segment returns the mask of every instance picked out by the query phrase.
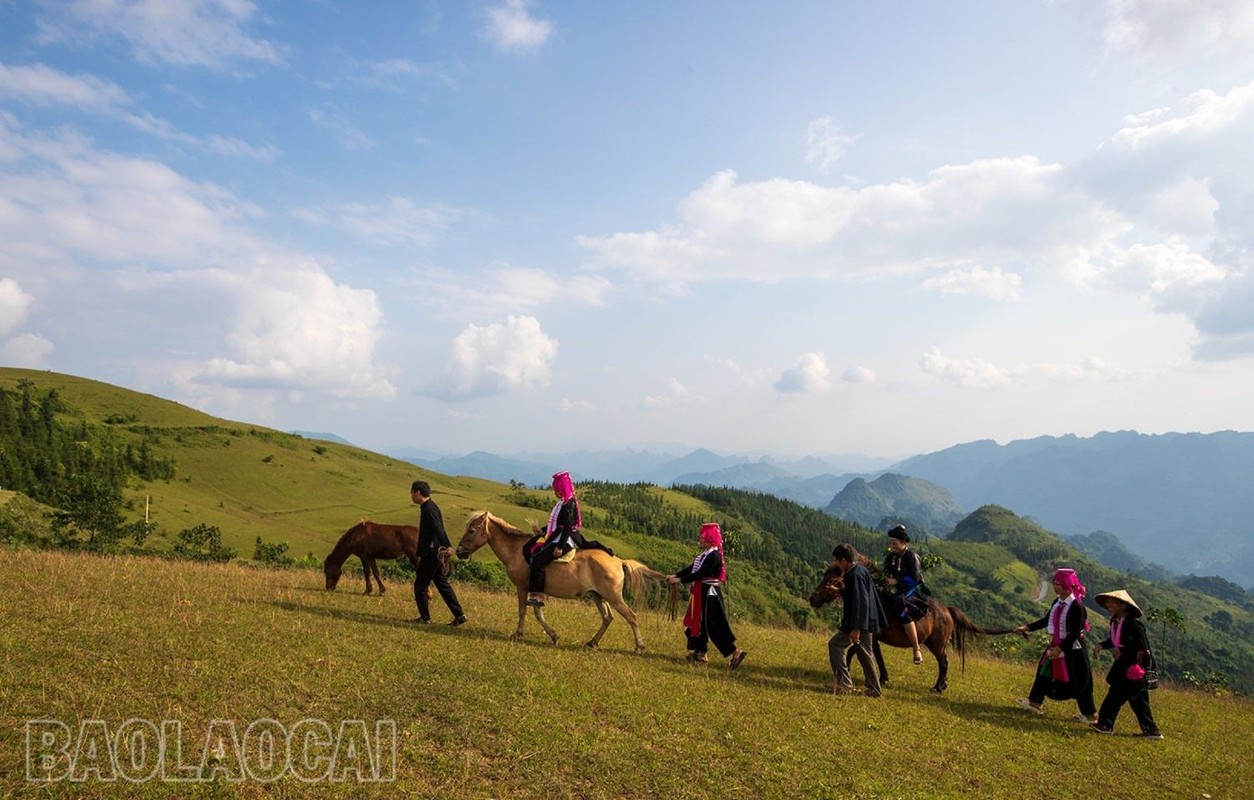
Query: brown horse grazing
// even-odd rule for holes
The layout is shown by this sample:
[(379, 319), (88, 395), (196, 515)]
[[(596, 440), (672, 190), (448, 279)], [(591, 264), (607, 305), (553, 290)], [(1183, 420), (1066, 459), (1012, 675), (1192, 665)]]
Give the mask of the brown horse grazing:
[[(978, 626), (957, 607), (942, 605), (934, 599), (929, 599), (927, 613), (915, 623), (919, 643), (933, 654), (938, 664), (938, 675), (932, 691), (942, 693), (947, 687), (948, 662), (947, 647), (952, 638), (965, 668), (965, 633), (980, 635), (998, 635), (1014, 633), (1014, 629), (991, 629)], [(895, 615), (887, 615), (887, 626), (874, 637), (873, 649), (882, 684), (888, 682), (888, 674), (880, 648), (881, 642), (896, 647), (911, 648), (909, 636), (900, 618)], [(843, 577), (841, 568), (833, 563), (828, 565), (819, 583), (808, 598), (811, 607), (818, 608), (827, 603), (842, 598)], [(868, 567), (872, 566), (869, 559), (862, 555), (861, 562)]]
[[(664, 584), (666, 576), (637, 561), (621, 559), (602, 550), (580, 549), (570, 563), (553, 563), (546, 567), (545, 591), (549, 597), (572, 598), (591, 593), (602, 619), (601, 627), (586, 645), (595, 649), (613, 618), (611, 606), (627, 621), (633, 631), (636, 653), (642, 653), (645, 647), (635, 613), (623, 598), (622, 592), (625, 582), (633, 593), (639, 593), (647, 579)], [(473, 513), (467, 522), (464, 534), (455, 550), (459, 559), (465, 559), (486, 543), (505, 566), (507, 574), (517, 588), (518, 624), (510, 639), (517, 639), (523, 635), (530, 568), (523, 555), (523, 546), (532, 536), (486, 511)], [(559, 637), (546, 620), (541, 607), (535, 607), (535, 618), (556, 645)]]
[(342, 573), (342, 566), (349, 557), (356, 555), (362, 562), (366, 586), (364, 594), (372, 594), (371, 577), (372, 572), (377, 582), (380, 596), (385, 593), (385, 588), (375, 559), (395, 559), (405, 555), (417, 570), (418, 563), (417, 550), (418, 528), (414, 526), (382, 524), (364, 520), (349, 528), (341, 537), (324, 561), (327, 591), (334, 591)]

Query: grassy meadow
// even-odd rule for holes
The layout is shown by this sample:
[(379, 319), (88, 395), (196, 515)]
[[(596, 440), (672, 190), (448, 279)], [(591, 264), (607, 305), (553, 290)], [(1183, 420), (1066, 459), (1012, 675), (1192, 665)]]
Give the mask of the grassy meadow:
[[(634, 656), (628, 627), (617, 619), (598, 652), (581, 646), (596, 628), (591, 603), (555, 600), (546, 611), (564, 639), (554, 648), (530, 619), (525, 641), (509, 642), (515, 621), (513, 596), (459, 584), (470, 622), (462, 627), (417, 627), (410, 588), (393, 581), (385, 598), (363, 596), (354, 577), (329, 594), (317, 572), (4, 549), (5, 580), (0, 585), (0, 796), (393, 797), (953, 797), (1248, 798), (1254, 775), (1247, 744), (1254, 735), (1254, 703), (1162, 687), (1152, 701), (1167, 738), (1159, 743), (1134, 740), (1135, 720), (1125, 708), (1114, 736), (1098, 737), (1073, 720), (1074, 704), (1051, 703), (1041, 718), (1013, 706), (1031, 682), (1030, 668), (970, 654), (964, 673), (955, 663), (946, 697), (931, 695), (935, 662), (911, 667), (906, 650), (887, 652), (892, 679), (882, 699), (831, 696), (825, 634), (738, 624), (738, 636), (750, 657), (735, 675), (718, 659), (706, 667), (685, 663), (680, 625), (653, 611), (641, 614), (648, 653)], [(26, 779), (26, 722), (60, 719), (77, 733), (83, 720), (104, 720), (112, 731), (130, 719), (180, 722), (186, 762), (197, 763), (214, 720), (233, 720), (241, 733), (252, 720), (270, 719), (288, 727), (310, 718), (329, 722), (393, 720), (395, 727), (395, 781), (383, 783), (276, 781), (30, 783)], [(442, 623), (447, 614), (437, 597), (434, 617)]]

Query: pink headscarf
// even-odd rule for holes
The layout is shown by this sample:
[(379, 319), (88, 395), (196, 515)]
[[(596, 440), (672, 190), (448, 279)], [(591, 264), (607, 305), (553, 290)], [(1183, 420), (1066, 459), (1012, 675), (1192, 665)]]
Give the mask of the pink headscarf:
[(569, 500), (575, 496), (573, 481), (570, 476), (569, 472), (564, 471), (552, 475), (552, 486), (557, 496), (564, 501)]
[(559, 514), (563, 506), (568, 502), (574, 502), (576, 518), (574, 525), (574, 529), (578, 530), (582, 528), (582, 519), (580, 507), (575, 495), (574, 486), (569, 472), (563, 471), (553, 475), (552, 487), (559, 500), (552, 510), (546, 532), (550, 533), (554, 532)]
[(718, 550), (722, 563), (722, 567), (719, 579), (721, 581), (726, 581), (727, 571), (726, 561), (724, 553), (723, 540), (719, 524), (710, 522), (702, 524), (699, 534), (699, 542), (703, 545), (708, 548), (712, 547)]
[(1077, 600), (1082, 600), (1087, 592), (1086, 588), (1081, 584), (1074, 569), (1064, 568), (1060, 568), (1055, 573), (1052, 579), (1053, 583), (1059, 584), (1070, 590)]

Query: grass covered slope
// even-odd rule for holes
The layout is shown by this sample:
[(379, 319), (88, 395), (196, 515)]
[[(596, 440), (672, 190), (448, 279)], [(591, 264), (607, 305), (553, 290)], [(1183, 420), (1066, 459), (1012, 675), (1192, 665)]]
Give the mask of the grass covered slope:
[[(905, 650), (889, 650), (893, 679), (882, 699), (830, 696), (825, 634), (738, 624), (739, 643), (751, 654), (739, 673), (684, 663), (680, 624), (648, 611), (641, 617), (648, 653), (632, 656), (628, 626), (616, 620), (598, 653), (581, 647), (596, 625), (591, 604), (556, 600), (546, 611), (564, 639), (554, 648), (530, 621), (525, 642), (507, 641), (516, 616), (511, 596), (458, 585), (471, 622), (460, 628), (411, 626), (412, 600), (401, 590), (381, 598), (323, 591), (316, 573), (41, 551), (5, 551), (0, 600), (7, 621), (0, 632), (0, 796), (114, 796), (341, 797), (370, 796), (513, 797), (958, 797), (1032, 798), (1073, 793), (1102, 798), (1243, 797), (1254, 780), (1254, 767), (1240, 744), (1254, 735), (1254, 704), (1164, 688), (1153, 695), (1155, 712), (1168, 738), (1156, 743), (1131, 739), (1136, 724), (1126, 709), (1113, 737), (1097, 737), (1070, 719), (1073, 704), (1048, 704), (1046, 717), (1030, 716), (1012, 705), (1031, 683), (1030, 668), (974, 656), (953, 674), (946, 697), (929, 695), (935, 664), (911, 667)], [(288, 777), (276, 784), (61, 783), (39, 787), (24, 781), (24, 725), (39, 718), (66, 721), (180, 720), (193, 762), (213, 719), (234, 720), (241, 730), (252, 720), (271, 718), (289, 726), (300, 719), (395, 721), (398, 735), (396, 783), (374, 785), (306, 783)]]

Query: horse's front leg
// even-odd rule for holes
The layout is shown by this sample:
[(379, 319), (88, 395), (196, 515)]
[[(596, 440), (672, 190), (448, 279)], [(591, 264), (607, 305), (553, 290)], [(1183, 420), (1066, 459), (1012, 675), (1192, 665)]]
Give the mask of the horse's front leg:
[(363, 555), (360, 558), (362, 564), (365, 581), (365, 588), (364, 595), (372, 595), (371, 573), (374, 560), (367, 556)]
[(528, 592), (524, 588), (520, 588), (517, 595), (518, 609), (518, 621), (516, 630), (510, 637), (511, 641), (522, 638), (527, 608), (526, 601)]
[(543, 613), (543, 607), (534, 607), (535, 616), (538, 622), (551, 639), (555, 646), (558, 642), (559, 636), (554, 628), (546, 620)]

